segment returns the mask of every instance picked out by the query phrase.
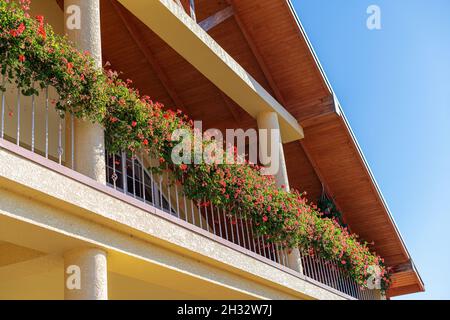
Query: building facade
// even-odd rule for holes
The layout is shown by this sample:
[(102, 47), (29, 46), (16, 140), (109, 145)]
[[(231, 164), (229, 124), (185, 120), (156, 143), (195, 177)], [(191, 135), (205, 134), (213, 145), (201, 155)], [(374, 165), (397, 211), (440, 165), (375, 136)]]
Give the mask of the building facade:
[(52, 100), (57, 98), (53, 88), (44, 88), (38, 97), (26, 97), (12, 84), (7, 84), (2, 97), (2, 114), (0, 151), (0, 299), (353, 299), (382, 299), (425, 290), (423, 284), (380, 191), (290, 2), (285, 0), (248, 1), (244, 0), (88, 0), (33, 0), (31, 15), (44, 15), (57, 34), (66, 34), (81, 51), (89, 51), (99, 68), (108, 62), (143, 93), (171, 108), (180, 109), (192, 119), (202, 121), (204, 128), (231, 129), (275, 129), (280, 131), (279, 169), (275, 178), (280, 187), (307, 191), (309, 200), (316, 203), (325, 200), (342, 213), (341, 222), (367, 242), (374, 242), (373, 248), (391, 269), (392, 284), (385, 294), (376, 289), (360, 288), (336, 263), (302, 253), (298, 250), (286, 251), (256, 235), (251, 222), (239, 217), (231, 218), (224, 211), (209, 205), (199, 206), (184, 195), (180, 186), (169, 183), (169, 177), (147, 169), (152, 160), (142, 154), (112, 153), (105, 149), (104, 131), (101, 126), (70, 116), (62, 117), (52, 106)]

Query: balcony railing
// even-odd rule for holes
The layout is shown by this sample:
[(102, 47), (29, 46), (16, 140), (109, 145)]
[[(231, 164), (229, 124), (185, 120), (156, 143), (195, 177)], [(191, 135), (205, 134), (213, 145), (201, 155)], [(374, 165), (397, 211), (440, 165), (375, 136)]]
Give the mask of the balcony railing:
[[(168, 214), (205, 231), (231, 244), (236, 248), (261, 260), (285, 269), (289, 268), (287, 252), (275, 244), (266, 242), (263, 236), (256, 235), (252, 228), (253, 222), (240, 216), (234, 216), (207, 203), (207, 199), (199, 204), (187, 198), (183, 193), (182, 183), (173, 183), (169, 171), (156, 175), (146, 168), (151, 167), (151, 160), (140, 154), (129, 155), (126, 153), (114, 154), (106, 152), (107, 185), (116, 190), (156, 208)], [(54, 107), (54, 102), (57, 97), (52, 88), (44, 89), (37, 97), (24, 97), (13, 85), (7, 85), (7, 91), (1, 94), (1, 109), (0, 138), (6, 140), (66, 167), (74, 169), (74, 143), (73, 116), (64, 117)], [(364, 300), (375, 299), (375, 290), (362, 289), (335, 263), (311, 256), (302, 256), (303, 276), (310, 281), (353, 298)]]

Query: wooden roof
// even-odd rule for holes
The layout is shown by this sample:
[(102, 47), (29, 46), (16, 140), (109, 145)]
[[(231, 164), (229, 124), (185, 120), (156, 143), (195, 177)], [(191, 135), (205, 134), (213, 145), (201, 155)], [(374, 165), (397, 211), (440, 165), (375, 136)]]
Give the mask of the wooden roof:
[[(355, 141), (345, 119), (334, 102), (333, 94), (319, 66), (307, 40), (288, 2), (284, 0), (196, 0), (196, 21), (211, 23), (210, 17), (216, 15), (208, 32), (211, 37), (223, 48), (299, 121), (305, 132), (305, 140), (285, 144), (285, 151), (290, 183), (294, 188), (308, 192), (310, 201), (319, 199), (323, 186), (334, 198), (351, 230), (369, 242), (375, 241), (374, 250), (384, 258), (387, 265), (397, 268), (402, 267), (401, 272), (394, 274), (394, 284), (390, 292), (390, 296), (423, 291), (423, 285)], [(102, 39), (104, 60), (110, 62), (114, 69), (122, 71), (122, 77), (132, 79), (135, 85), (142, 92), (172, 108), (184, 110), (193, 119), (203, 120), (204, 128), (256, 128), (256, 121), (146, 26), (115, 0), (101, 0)], [(187, 12), (189, 13), (188, 1), (180, 0)], [(228, 15), (220, 21), (221, 12)]]

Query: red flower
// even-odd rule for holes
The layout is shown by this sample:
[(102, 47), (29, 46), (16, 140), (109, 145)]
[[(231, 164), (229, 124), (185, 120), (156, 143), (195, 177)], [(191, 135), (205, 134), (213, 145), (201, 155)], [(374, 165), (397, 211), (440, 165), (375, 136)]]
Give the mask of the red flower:
[(144, 139), (143, 142), (143, 143), (146, 147), (149, 143), (147, 139)]
[(69, 62), (67, 64), (67, 70), (71, 75), (73, 72), (73, 63)]
[(24, 32), (26, 28), (24, 24), (22, 22), (18, 27), (17, 29), (14, 29), (10, 31), (10, 34), (14, 37), (20, 36)]
[(268, 218), (265, 214), (263, 217), (263, 221), (266, 222), (268, 221)]
[(36, 16), (36, 20), (39, 22), (38, 33), (45, 41), (46, 38), (46, 33), (44, 25), (44, 17), (42, 16)]
[(21, 54), (20, 56), (19, 54), (19, 60), (20, 62), (24, 62), (26, 60), (25, 56)]
[(186, 171), (188, 167), (186, 164), (182, 164), (181, 163), (180, 168), (182, 171)]
[(132, 127), (136, 127), (137, 126), (137, 122), (136, 121), (132, 121), (131, 125)]

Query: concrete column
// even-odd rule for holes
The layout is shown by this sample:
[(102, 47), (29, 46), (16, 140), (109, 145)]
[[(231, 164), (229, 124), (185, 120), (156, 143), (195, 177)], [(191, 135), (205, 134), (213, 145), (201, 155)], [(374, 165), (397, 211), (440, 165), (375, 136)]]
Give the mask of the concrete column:
[[(278, 115), (274, 112), (263, 112), (257, 115), (257, 119), (258, 129), (264, 129), (268, 130), (268, 139), (259, 139), (260, 147), (261, 149), (262, 145), (261, 144), (269, 143), (270, 145), (271, 137), (270, 139), (271, 134), (270, 130), (278, 130), (280, 133), (280, 128), (278, 119)], [(279, 156), (279, 163), (278, 170), (274, 176), (277, 184), (280, 187), (284, 186), (284, 189), (289, 192), (290, 190), (288, 177), (285, 160), (283, 146), (281, 136), (277, 144), (278, 148)], [(289, 267), (301, 273), (303, 273), (300, 253), (298, 248), (294, 248), (288, 255), (288, 261)], [(271, 153), (270, 146), (267, 146), (267, 150)]]
[[(267, 139), (259, 139), (260, 145), (260, 149), (262, 143), (266, 144), (267, 143), (270, 145), (266, 147), (270, 155), (272, 152), (270, 144), (272, 134), (271, 130), (277, 130), (281, 135), (278, 119), (278, 115), (274, 112), (263, 112), (257, 115), (257, 119), (258, 129), (264, 129), (268, 130)], [(277, 148), (279, 153), (279, 159), (278, 170), (274, 176), (278, 186), (284, 186), (285, 191), (289, 191), (289, 183), (286, 166), (283, 147), (280, 135), (280, 139), (277, 144)]]
[[(101, 33), (100, 26), (100, 0), (64, 0), (65, 12), (65, 30), (69, 38), (80, 50), (89, 52), (95, 61), (98, 68), (102, 67)], [(105, 154), (104, 139), (104, 130), (100, 125), (87, 122), (81, 120), (75, 119), (74, 128), (74, 166), (76, 171), (88, 176), (101, 183), (106, 184)]]
[(82, 248), (69, 251), (64, 255), (65, 279), (65, 300), (108, 300), (107, 272), (107, 256), (106, 252), (100, 249), (92, 248)]

